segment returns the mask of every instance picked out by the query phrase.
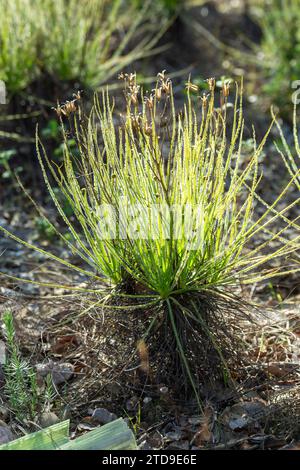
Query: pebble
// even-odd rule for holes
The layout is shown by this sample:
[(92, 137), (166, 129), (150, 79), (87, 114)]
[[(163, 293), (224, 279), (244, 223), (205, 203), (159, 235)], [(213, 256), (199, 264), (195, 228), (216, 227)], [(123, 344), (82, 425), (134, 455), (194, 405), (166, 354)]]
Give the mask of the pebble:
[(166, 433), (165, 436), (166, 437), (168, 441), (179, 441), (181, 439), (182, 435), (182, 433), (180, 429), (172, 431)]
[(144, 405), (147, 405), (152, 402), (152, 398), (150, 397), (145, 397), (143, 400)]
[(103, 408), (96, 408), (93, 412), (92, 416), (92, 420), (100, 424), (106, 424), (111, 422), (117, 419), (118, 418), (116, 414), (109, 412), (107, 409)]
[(258, 423), (265, 415), (265, 411), (266, 407), (264, 403), (260, 401), (250, 401), (244, 402), (237, 403), (232, 406), (225, 409), (222, 414), (222, 422), (228, 425), (229, 428), (234, 431), (242, 430), (251, 426)]
[(245, 428), (249, 425), (249, 418), (244, 416), (238, 418), (230, 420), (228, 424), (229, 428), (234, 431), (237, 430), (241, 430)]
[(3, 444), (5, 444), (15, 439), (15, 438), (12, 432), (8, 426), (7, 425), (7, 424), (0, 420), (0, 445)]
[(53, 412), (45, 412), (41, 414), (40, 419), (40, 425), (42, 428), (46, 428), (58, 423), (60, 420), (57, 415)]
[(47, 362), (49, 363), (43, 364), (36, 364), (36, 372), (40, 377), (45, 378), (50, 374), (52, 378), (54, 385), (59, 385), (64, 383), (71, 379), (74, 373), (74, 368), (72, 364), (68, 363), (55, 363), (52, 361)]
[(0, 417), (3, 421), (7, 421), (9, 417), (10, 414), (9, 409), (2, 405), (0, 405)]

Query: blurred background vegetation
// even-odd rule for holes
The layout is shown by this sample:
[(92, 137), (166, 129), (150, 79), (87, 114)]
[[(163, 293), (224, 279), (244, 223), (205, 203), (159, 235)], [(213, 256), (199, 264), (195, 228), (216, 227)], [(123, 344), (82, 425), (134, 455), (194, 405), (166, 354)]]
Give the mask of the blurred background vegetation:
[(61, 151), (59, 145), (60, 137), (59, 126), (52, 108), (60, 101), (71, 99), (74, 92), (83, 90), (87, 102), (104, 86), (118, 87), (117, 76), (120, 71), (137, 71), (139, 81), (147, 88), (158, 70), (166, 69), (177, 85), (184, 82), (189, 74), (205, 89), (205, 78), (212, 76), (237, 79), (243, 74), (246, 92), (247, 111), (263, 133), (266, 127), (271, 104), (289, 126), (292, 119), (293, 106), (291, 97), (293, 92), (292, 83), (300, 78), (299, 46), (300, 42), (300, 0), (232, 0), (228, 1), (180, 0), (157, 0), (153, 1), (129, 0), (0, 0), (0, 41), (0, 80), (5, 81), (7, 92), (7, 105), (0, 108), (0, 183), (7, 185), (14, 171), (24, 170), (30, 178), (30, 168), (35, 164), (34, 135), (37, 123), (49, 149), (58, 159)]

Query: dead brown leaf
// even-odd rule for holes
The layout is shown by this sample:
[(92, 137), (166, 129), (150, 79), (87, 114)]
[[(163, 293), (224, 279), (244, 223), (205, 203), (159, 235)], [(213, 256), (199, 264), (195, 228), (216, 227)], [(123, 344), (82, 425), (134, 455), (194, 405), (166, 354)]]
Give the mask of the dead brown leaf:
[(56, 341), (52, 347), (52, 349), (51, 347), (53, 353), (59, 355), (63, 355), (79, 345), (79, 341), (77, 336), (73, 334), (70, 334), (66, 335), (57, 337)]
[(202, 447), (206, 444), (212, 441), (212, 439), (213, 435), (211, 431), (213, 418), (213, 410), (210, 406), (206, 406), (204, 410), (203, 416), (201, 419), (201, 425), (200, 429), (196, 434), (193, 440), (196, 446), (198, 447)]

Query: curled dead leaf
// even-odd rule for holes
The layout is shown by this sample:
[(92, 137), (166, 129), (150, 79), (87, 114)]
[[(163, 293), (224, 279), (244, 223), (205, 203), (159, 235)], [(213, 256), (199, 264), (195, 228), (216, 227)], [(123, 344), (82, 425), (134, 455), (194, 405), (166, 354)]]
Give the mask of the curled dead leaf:
[(201, 419), (201, 425), (199, 430), (195, 435), (193, 441), (194, 444), (198, 447), (202, 447), (206, 444), (210, 442), (212, 442), (213, 438), (212, 429), (214, 412), (211, 406), (206, 406), (204, 410), (203, 416)]

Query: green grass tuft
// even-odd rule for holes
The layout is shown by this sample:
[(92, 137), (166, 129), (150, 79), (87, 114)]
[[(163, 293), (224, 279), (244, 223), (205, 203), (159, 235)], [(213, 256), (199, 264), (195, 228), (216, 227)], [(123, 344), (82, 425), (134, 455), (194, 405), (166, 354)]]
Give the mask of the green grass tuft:
[[(199, 399), (198, 388), (201, 372), (201, 361), (216, 353), (219, 359), (219, 369), (228, 382), (226, 335), (231, 338), (231, 325), (226, 332), (226, 310), (238, 321), (239, 302), (233, 300), (232, 292), (240, 283), (249, 284), (292, 272), (295, 268), (291, 265), (273, 266), (272, 261), (285, 258), (297, 249), (297, 240), (287, 240), (286, 232), (294, 222), (287, 219), (286, 214), (290, 206), (278, 209), (296, 176), (275, 195), (272, 204), (265, 203), (257, 191), (263, 180), (259, 162), (267, 136), (257, 145), (254, 135), (252, 152), (246, 163), (242, 158), (241, 148), (243, 143), (242, 88), (237, 85), (232, 108), (228, 103), (230, 91), (228, 82), (222, 85), (220, 96), (215, 95), (215, 79), (208, 80), (209, 94), (192, 101), (191, 94), (198, 91), (198, 87), (189, 82), (184, 108), (178, 112), (175, 107), (171, 82), (163, 72), (159, 74), (153, 92), (144, 96), (136, 81), (136, 74), (121, 74), (125, 87), (126, 109), (121, 115), (115, 112), (113, 101), (107, 92), (95, 97), (95, 103), (89, 117), (83, 113), (80, 99), (71, 106), (67, 104), (58, 110), (64, 134), (64, 152), (62, 165), (56, 166), (48, 156), (37, 134), (38, 156), (46, 184), (55, 205), (69, 232), (69, 238), (62, 234), (48, 221), (50, 225), (74, 253), (80, 256), (87, 268), (81, 267), (21, 240), (3, 228), (4, 233), (32, 248), (106, 286), (101, 296), (101, 287), (86, 289), (69, 285), (70, 289), (98, 295), (94, 302), (87, 301), (86, 312), (92, 308), (116, 306), (114, 297), (135, 298), (140, 308), (159, 305), (164, 318), (154, 316), (146, 335), (150, 344), (153, 330), (165, 329), (167, 336), (162, 340), (171, 345), (176, 357), (174, 361)], [(57, 185), (74, 214), (73, 218), (67, 217), (54, 189)], [(77, 144), (76, 155), (68, 145), (70, 134)], [(281, 228), (274, 231), (275, 221), (280, 222)], [(262, 211), (256, 213), (257, 204)]]

